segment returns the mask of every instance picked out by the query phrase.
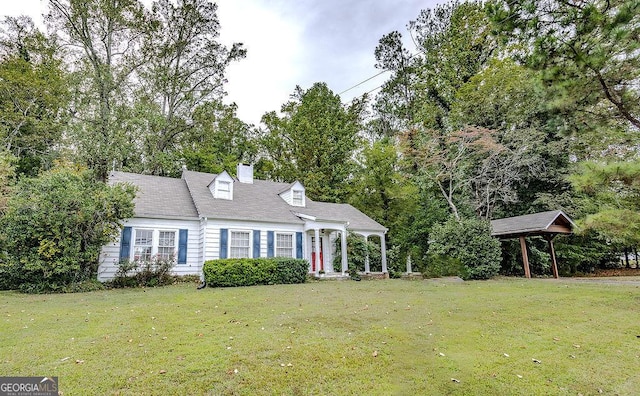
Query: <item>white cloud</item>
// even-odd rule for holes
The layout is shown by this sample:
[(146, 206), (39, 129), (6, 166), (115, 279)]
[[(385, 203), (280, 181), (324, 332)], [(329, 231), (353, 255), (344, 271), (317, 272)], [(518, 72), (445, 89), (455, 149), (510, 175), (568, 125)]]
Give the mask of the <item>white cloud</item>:
[(277, 8), (270, 8), (258, 1), (244, 0), (224, 0), (219, 2), (218, 15), (221, 22), (221, 41), (229, 47), (234, 41), (244, 43), (248, 57), (230, 65), (226, 74), (229, 82), (225, 88), (229, 94), (225, 101), (238, 103), (238, 116), (247, 122), (257, 124), (264, 113), (272, 110), (279, 111), (279, 107), (288, 100), (296, 85), (303, 78), (304, 54), (300, 27)]

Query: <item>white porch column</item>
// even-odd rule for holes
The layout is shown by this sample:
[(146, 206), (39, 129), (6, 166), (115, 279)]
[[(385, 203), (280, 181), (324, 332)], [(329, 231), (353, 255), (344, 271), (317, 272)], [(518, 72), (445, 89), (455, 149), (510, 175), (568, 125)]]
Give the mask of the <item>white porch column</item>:
[(380, 235), (381, 245), (382, 272), (387, 274), (388, 270), (387, 267), (386, 250), (386, 246), (385, 235), (384, 233)]
[(341, 256), (342, 272), (343, 276), (348, 270), (347, 255), (347, 234), (346, 229), (341, 231)]
[[(368, 274), (370, 273), (370, 266), (369, 253), (367, 248), (365, 259), (365, 273)], [(368, 242), (368, 237), (366, 236), (364, 236), (365, 242), (365, 246)]]
[(315, 239), (314, 242), (315, 248), (314, 246), (315, 252), (315, 275), (319, 275), (321, 261), (320, 260), (321, 255), (319, 254), (321, 253), (320, 246), (320, 240), (319, 229), (315, 227), (314, 231), (314, 235)]

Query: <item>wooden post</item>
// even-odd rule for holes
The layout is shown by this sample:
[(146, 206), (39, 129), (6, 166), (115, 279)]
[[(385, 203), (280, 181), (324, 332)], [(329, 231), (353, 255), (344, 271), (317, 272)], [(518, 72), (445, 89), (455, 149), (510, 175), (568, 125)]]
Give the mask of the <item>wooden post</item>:
[(527, 278), (531, 278), (531, 275), (529, 265), (527, 250), (525, 238), (524, 236), (520, 236), (520, 244), (522, 253), (523, 265), (525, 273), (525, 277)]
[(549, 235), (551, 236), (546, 236), (548, 243), (549, 248), (549, 252), (551, 256), (552, 264), (552, 269), (554, 278), (558, 279), (559, 277), (556, 258), (555, 251), (552, 239), (553, 239), (553, 235)]

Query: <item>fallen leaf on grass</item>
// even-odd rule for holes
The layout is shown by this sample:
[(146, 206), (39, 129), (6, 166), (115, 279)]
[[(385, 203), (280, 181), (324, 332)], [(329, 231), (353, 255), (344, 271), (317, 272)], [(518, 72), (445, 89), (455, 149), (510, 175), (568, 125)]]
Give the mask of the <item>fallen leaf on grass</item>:
[(576, 344), (574, 344), (573, 347), (578, 348), (580, 348), (580, 345)]
[(518, 374), (517, 377), (521, 379), (523, 378), (523, 376)]
[(440, 351), (439, 356), (444, 357), (445, 355), (445, 354), (441, 352)]
[(69, 357), (64, 357), (66, 358), (62, 358), (61, 361), (63, 362), (71, 358)]
[(167, 372), (167, 371), (163, 369), (159, 371), (159, 374), (166, 374)]
[(502, 354), (506, 357), (510, 357), (510, 355), (506, 353)]

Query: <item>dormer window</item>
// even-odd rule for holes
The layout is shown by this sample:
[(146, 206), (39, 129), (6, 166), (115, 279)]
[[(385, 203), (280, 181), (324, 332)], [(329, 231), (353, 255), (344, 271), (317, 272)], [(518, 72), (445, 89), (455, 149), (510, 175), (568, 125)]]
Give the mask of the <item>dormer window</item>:
[(218, 198), (223, 199), (231, 199), (231, 182), (227, 181), (218, 181)]
[(304, 206), (304, 192), (301, 190), (292, 190), (292, 205), (295, 206)]
[(291, 185), (286, 188), (279, 193), (280, 197), (290, 205), (298, 207), (305, 207), (306, 205), (305, 191), (304, 187), (300, 182), (296, 181)]
[(225, 171), (221, 172), (209, 185), (208, 187), (214, 198), (218, 199), (233, 200), (233, 178)]

